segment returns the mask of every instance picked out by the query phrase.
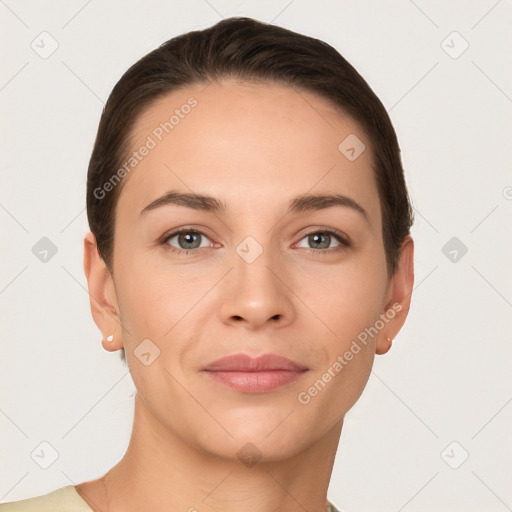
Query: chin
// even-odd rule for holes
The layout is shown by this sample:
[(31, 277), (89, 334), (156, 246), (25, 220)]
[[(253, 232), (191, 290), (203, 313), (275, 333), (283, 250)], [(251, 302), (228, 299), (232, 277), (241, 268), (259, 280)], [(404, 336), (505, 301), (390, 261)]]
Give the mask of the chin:
[(257, 439), (257, 433), (253, 434), (245, 432), (245, 436), (237, 437), (228, 441), (224, 438), (223, 443), (218, 443), (208, 446), (202, 446), (204, 450), (216, 456), (231, 462), (238, 460), (242, 464), (250, 468), (257, 463), (272, 463), (290, 459), (302, 452), (306, 444), (298, 442), (294, 436), (289, 436), (277, 437), (273, 440), (267, 439)]
[(292, 458), (314, 443), (321, 434), (321, 426), (307, 422), (295, 412), (289, 413), (294, 410), (291, 407), (287, 409), (281, 409), (271, 414), (267, 411), (254, 410), (252, 414), (246, 411), (245, 416), (237, 421), (232, 417), (226, 417), (216, 416), (220, 423), (228, 430), (229, 434), (220, 427), (213, 432), (205, 429), (197, 433), (198, 439), (191, 444), (200, 445), (203, 451), (211, 453), (218, 457), (228, 460), (238, 459), (250, 468), (251, 461), (274, 462)]

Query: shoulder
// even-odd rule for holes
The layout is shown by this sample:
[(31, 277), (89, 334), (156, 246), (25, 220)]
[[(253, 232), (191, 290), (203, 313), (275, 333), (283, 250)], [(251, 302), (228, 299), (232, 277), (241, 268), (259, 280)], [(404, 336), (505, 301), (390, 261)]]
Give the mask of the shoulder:
[[(341, 509), (338, 509), (332, 502), (328, 501), (328, 507), (329, 507), (327, 512), (345, 512)], [(1, 510), (0, 508), (0, 512), (2, 512)]]
[(73, 485), (69, 485), (40, 496), (34, 497), (18, 501), (5, 503), (0, 503), (0, 512), (92, 512), (92, 510), (84, 500), (80, 496)]

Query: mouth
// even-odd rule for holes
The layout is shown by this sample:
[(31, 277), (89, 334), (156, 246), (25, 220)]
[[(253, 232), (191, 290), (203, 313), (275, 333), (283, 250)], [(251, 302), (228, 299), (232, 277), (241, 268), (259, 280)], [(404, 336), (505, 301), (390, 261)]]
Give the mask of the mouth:
[(237, 354), (219, 359), (206, 366), (203, 370), (210, 378), (237, 391), (249, 393), (265, 393), (295, 382), (306, 372), (308, 368), (285, 357), (272, 354), (267, 354), (254, 358), (244, 354)]

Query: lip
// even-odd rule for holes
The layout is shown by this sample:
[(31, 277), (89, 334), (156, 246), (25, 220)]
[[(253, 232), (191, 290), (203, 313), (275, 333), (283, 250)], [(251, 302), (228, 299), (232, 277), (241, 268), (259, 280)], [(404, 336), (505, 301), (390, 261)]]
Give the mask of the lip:
[(254, 358), (245, 354), (236, 354), (221, 358), (207, 365), (203, 371), (213, 379), (236, 390), (249, 393), (262, 393), (271, 391), (297, 380), (308, 368), (287, 358), (273, 354), (265, 354)]

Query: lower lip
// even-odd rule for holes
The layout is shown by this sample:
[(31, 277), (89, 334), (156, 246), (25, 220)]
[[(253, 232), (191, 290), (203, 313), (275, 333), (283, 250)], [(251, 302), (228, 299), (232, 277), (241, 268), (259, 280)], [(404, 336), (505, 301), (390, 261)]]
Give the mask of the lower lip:
[(283, 370), (274, 370), (270, 371), (247, 372), (237, 371), (206, 371), (211, 377), (221, 383), (230, 387), (235, 390), (250, 393), (260, 393), (269, 392), (299, 379), (304, 372)]

